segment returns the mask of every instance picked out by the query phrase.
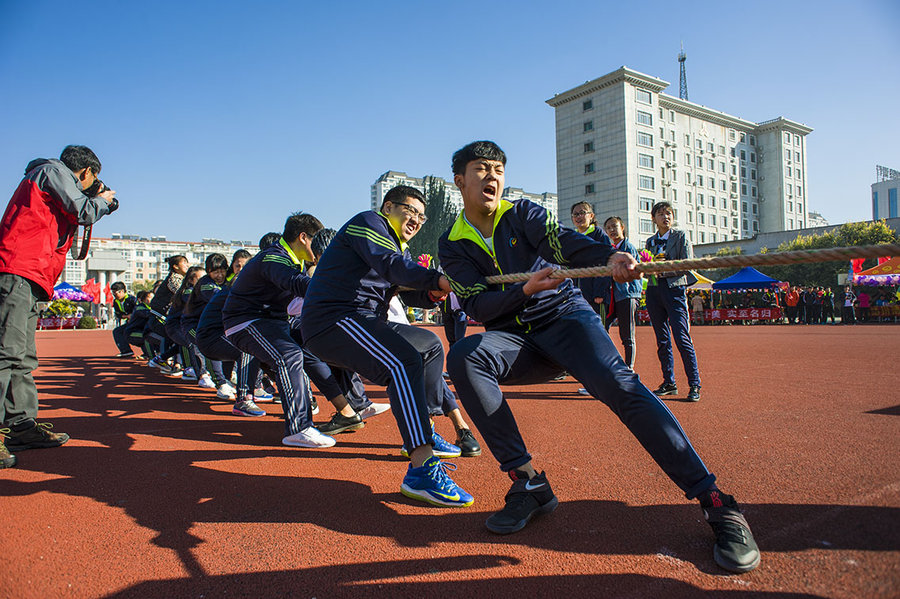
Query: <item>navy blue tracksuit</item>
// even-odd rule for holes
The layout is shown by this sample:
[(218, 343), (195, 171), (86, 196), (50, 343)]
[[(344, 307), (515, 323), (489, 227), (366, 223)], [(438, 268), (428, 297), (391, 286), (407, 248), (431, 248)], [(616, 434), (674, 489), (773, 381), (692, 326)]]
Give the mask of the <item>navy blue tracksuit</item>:
[(231, 289), (231, 285), (226, 285), (209, 300), (203, 309), (195, 327), (195, 340), (198, 348), (202, 354), (212, 360), (233, 361), (237, 369), (237, 399), (242, 400), (247, 395), (252, 395), (255, 389), (259, 373), (259, 363), (257, 359), (249, 354), (239, 350), (225, 337), (222, 316), (222, 310), (229, 294)]
[(227, 339), (239, 349), (256, 357), (276, 372), (286, 419), (285, 436), (293, 435), (312, 426), (311, 405), (303, 370), (303, 351), (291, 336), (286, 308), (293, 298), (305, 296), (310, 279), (304, 272), (302, 260), (298, 259), (283, 240), (279, 243), (259, 252), (246, 263), (233, 283), (223, 309), (223, 322)]
[(523, 284), (486, 284), (484, 277), (502, 272), (533, 272), (553, 264), (587, 267), (606, 263), (615, 249), (568, 229), (560, 228), (553, 216), (536, 204), (523, 199), (513, 203), (502, 200), (495, 216), (491, 246), (463, 215), (439, 241), (440, 261), (467, 313), (485, 323), (486, 331), (457, 342), (449, 351), (447, 367), (462, 402), (504, 472), (515, 469), (531, 460), (510, 408), (498, 385), (543, 382), (566, 370), (578, 379), (593, 396), (607, 404), (666, 473), (690, 498), (695, 498), (716, 480), (699, 458), (674, 416), (624, 363), (600, 320), (569, 280), (558, 287), (529, 297), (522, 292)]
[(386, 321), (388, 304), (398, 285), (418, 290), (400, 294), (407, 305), (430, 307), (435, 305), (427, 296), (427, 291), (439, 289), (440, 272), (422, 267), (413, 261), (408, 251), (386, 217), (372, 210), (357, 214), (341, 228), (320, 259), (306, 295), (301, 318), (301, 329), (307, 348), (324, 361), (358, 373), (377, 384), (386, 386), (392, 409), (405, 447), (413, 449), (433, 442), (428, 410), (439, 410), (443, 397), (443, 348), (437, 336), (425, 329)]

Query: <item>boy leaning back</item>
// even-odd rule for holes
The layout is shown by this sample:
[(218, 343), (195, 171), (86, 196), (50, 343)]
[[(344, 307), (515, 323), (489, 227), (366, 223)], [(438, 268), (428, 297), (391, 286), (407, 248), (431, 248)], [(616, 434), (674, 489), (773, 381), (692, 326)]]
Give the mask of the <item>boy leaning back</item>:
[[(447, 368), (462, 403), (502, 469), (513, 480), (504, 508), (487, 519), (488, 530), (505, 535), (522, 529), (534, 515), (551, 512), (558, 503), (545, 473), (535, 469), (515, 419), (499, 385), (544, 382), (566, 370), (581, 382), (591, 395), (607, 404), (688, 499), (698, 499), (716, 537), (714, 560), (729, 571), (742, 572), (754, 569), (761, 560), (753, 536), (733, 497), (721, 492), (673, 415), (624, 363), (600, 320), (569, 279), (549, 278), (554, 265), (585, 267), (606, 264), (613, 268), (613, 277), (618, 283), (639, 278), (633, 257), (561, 226), (543, 207), (524, 199), (513, 203), (502, 199), (506, 156), (494, 142), (483, 141), (471, 143), (453, 154), (454, 181), (463, 196), (464, 209), (452, 228), (442, 236), (439, 245), (440, 262), (467, 314), (484, 323), (486, 331), (460, 340), (449, 351)], [(533, 272), (528, 282), (516, 284), (486, 284), (485, 276), (516, 272)]]

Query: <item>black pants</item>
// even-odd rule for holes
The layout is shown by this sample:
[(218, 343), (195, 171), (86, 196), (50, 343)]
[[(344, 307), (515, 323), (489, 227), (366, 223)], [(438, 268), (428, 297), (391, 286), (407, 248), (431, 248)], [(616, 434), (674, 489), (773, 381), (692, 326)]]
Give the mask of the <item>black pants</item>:
[(624, 360), (627, 366), (633, 369), (635, 357), (635, 314), (637, 307), (638, 299), (626, 298), (615, 302), (615, 310), (613, 315), (607, 315), (605, 325), (608, 331), (613, 319), (617, 319), (620, 339), (623, 345), (624, 353)]
[(7, 273), (0, 273), (0, 425), (12, 427), (22, 426), (29, 420), (34, 421), (38, 412), (38, 393), (32, 374), (38, 363), (35, 340), (35, 335), (38, 317), (37, 302), (42, 295), (40, 288), (34, 283), (20, 276)]
[(374, 316), (355, 314), (341, 319), (325, 331), (305, 340), (307, 349), (326, 362), (359, 373), (377, 385), (386, 386), (392, 409), (405, 447), (411, 449), (432, 443), (429, 411), (440, 413), (443, 396), (443, 370), (444, 356), (442, 344), (435, 334), (423, 328), (387, 322)]

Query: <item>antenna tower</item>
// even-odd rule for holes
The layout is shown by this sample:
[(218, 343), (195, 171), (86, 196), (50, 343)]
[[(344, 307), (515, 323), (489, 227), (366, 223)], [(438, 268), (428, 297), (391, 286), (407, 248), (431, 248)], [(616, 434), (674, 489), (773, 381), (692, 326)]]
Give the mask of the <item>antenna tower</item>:
[(688, 101), (688, 92), (686, 72), (685, 61), (686, 63), (686, 55), (684, 52), (682, 43), (680, 52), (678, 55), (678, 61), (680, 65), (680, 83), (679, 98)]

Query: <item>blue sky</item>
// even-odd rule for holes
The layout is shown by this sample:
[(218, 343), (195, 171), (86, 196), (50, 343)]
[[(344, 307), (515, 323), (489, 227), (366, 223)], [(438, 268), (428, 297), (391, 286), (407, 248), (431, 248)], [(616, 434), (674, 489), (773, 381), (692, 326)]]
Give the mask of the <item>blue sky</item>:
[(387, 169), (448, 177), (451, 152), (474, 139), (494, 139), (508, 152), (507, 184), (535, 192), (556, 191), (554, 114), (546, 99), (624, 65), (671, 82), (668, 93), (678, 96), (678, 44), (685, 42), (690, 100), (755, 122), (783, 116), (815, 128), (808, 138), (809, 206), (834, 223), (871, 218), (870, 186), (878, 163), (900, 170), (900, 123), (896, 109), (900, 95), (900, 3), (890, 1), (709, 3), (495, 2), (120, 2), (0, 1), (0, 179), (10, 196), (30, 158), (55, 157), (68, 142), (92, 146), (104, 164), (102, 178), (119, 192), (121, 209), (95, 226), (95, 234), (128, 233), (191, 240), (207, 237), (256, 240), (268, 230), (279, 230), (289, 211), (307, 210), (334, 228), (369, 205), (369, 186)]

